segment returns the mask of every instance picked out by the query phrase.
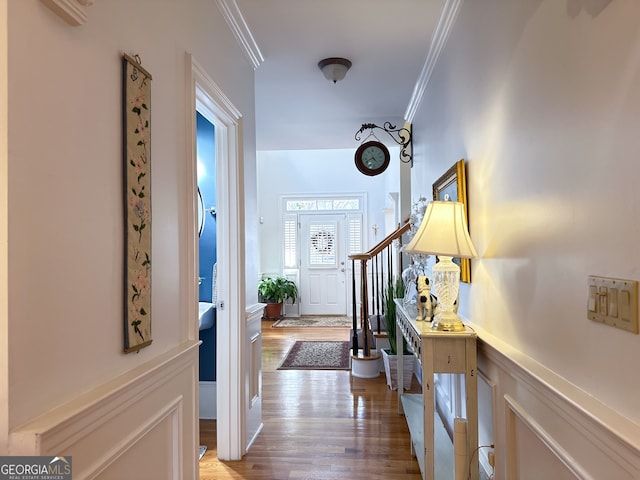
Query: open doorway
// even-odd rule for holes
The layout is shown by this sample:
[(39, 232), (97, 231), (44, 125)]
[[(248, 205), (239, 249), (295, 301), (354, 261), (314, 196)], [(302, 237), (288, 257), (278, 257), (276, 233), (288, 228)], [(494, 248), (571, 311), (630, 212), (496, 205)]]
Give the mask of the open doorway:
[(215, 149), (215, 125), (199, 112), (196, 112), (197, 189), (198, 215), (198, 274), (199, 336), (201, 343), (199, 351), (199, 378), (200, 400), (199, 419), (216, 419), (217, 406), (216, 369), (216, 350), (217, 256), (217, 183)]
[(198, 217), (196, 133), (197, 114), (200, 114), (214, 126), (215, 132), (216, 210), (216, 242), (217, 284), (216, 313), (216, 389), (217, 449), (218, 457), (223, 460), (240, 460), (246, 448), (245, 436), (243, 370), (245, 350), (243, 324), (245, 305), (244, 256), (244, 199), (235, 193), (243, 191), (243, 179), (240, 159), (242, 141), (241, 114), (191, 55), (187, 53), (187, 139), (187, 154), (190, 159), (188, 177), (187, 194), (192, 200), (192, 214), (188, 216), (188, 239), (186, 247), (191, 260), (188, 266), (188, 297), (189, 322), (186, 335), (191, 340), (199, 339), (198, 316), (198, 270), (199, 254), (197, 246)]

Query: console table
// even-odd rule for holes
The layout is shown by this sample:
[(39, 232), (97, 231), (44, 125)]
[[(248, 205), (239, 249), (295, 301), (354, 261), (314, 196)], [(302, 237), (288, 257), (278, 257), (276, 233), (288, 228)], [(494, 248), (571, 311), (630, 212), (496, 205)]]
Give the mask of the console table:
[[(434, 422), (435, 400), (434, 373), (452, 373), (465, 375), (467, 428), (466, 445), (467, 454), (466, 465), (471, 467), (470, 480), (479, 480), (478, 452), (477, 399), (477, 357), (476, 334), (469, 326), (460, 332), (444, 332), (431, 329), (431, 322), (416, 321), (417, 312), (415, 307), (405, 307), (401, 299), (395, 299), (397, 320), (396, 333), (397, 351), (402, 352), (402, 338), (404, 337), (422, 366), (422, 384), (423, 394), (402, 394), (402, 388), (398, 388), (399, 396), (398, 408), (400, 413), (404, 413), (410, 430), (412, 447), (415, 452), (424, 480), (434, 480)], [(398, 355), (398, 385), (403, 385), (403, 366), (402, 355)], [(467, 478), (468, 472), (463, 477)]]

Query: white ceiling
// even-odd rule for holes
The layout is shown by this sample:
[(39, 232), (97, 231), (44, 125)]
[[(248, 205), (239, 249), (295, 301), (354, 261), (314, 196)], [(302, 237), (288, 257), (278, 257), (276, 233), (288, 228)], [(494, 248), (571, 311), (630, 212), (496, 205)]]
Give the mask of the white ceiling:
[[(432, 34), (442, 10), (444, 0), (235, 0), (264, 59), (256, 70), (256, 125), (258, 150), (289, 150), (357, 147), (359, 143), (353, 137), (364, 122), (381, 125), (387, 120), (402, 127), (405, 114), (426, 59)], [(335, 84), (325, 79), (316, 63), (327, 57), (346, 57), (354, 63), (344, 79)], [(385, 132), (375, 133), (382, 142), (393, 144)]]

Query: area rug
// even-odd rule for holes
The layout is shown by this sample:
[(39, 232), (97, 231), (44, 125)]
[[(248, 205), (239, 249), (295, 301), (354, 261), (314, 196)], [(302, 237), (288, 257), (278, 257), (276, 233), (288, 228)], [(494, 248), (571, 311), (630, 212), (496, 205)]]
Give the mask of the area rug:
[(274, 323), (272, 327), (288, 327), (292, 328), (307, 327), (352, 327), (352, 321), (350, 317), (344, 316), (303, 316), (299, 317), (283, 318)]
[(278, 369), (281, 370), (349, 370), (350, 348), (348, 341), (296, 341), (289, 351)]

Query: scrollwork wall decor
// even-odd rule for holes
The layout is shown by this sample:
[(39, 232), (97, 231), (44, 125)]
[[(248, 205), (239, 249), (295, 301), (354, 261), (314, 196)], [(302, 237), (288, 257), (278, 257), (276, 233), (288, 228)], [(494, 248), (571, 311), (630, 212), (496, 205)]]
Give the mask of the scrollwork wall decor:
[(373, 130), (378, 129), (385, 131), (401, 148), (399, 156), (401, 162), (406, 163), (410, 163), (413, 167), (412, 146), (412, 127), (410, 123), (406, 122), (404, 126), (399, 128), (387, 121), (381, 126), (371, 123), (362, 124), (361, 128), (356, 133), (354, 137), (356, 141), (361, 141), (364, 130), (370, 130), (369, 135), (373, 135)]

